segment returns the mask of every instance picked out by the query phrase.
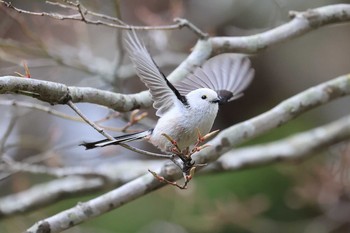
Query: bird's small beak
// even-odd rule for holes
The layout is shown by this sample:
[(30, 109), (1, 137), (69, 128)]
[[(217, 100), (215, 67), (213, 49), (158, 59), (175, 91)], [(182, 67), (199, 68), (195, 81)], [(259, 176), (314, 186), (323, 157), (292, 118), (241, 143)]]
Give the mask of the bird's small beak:
[(233, 97), (233, 93), (229, 91), (225, 90), (219, 90), (217, 91), (218, 97), (218, 103), (221, 105), (226, 103), (230, 101), (229, 100)]
[(215, 99), (209, 102), (214, 103), (220, 103), (220, 99), (218, 98), (216, 99)]

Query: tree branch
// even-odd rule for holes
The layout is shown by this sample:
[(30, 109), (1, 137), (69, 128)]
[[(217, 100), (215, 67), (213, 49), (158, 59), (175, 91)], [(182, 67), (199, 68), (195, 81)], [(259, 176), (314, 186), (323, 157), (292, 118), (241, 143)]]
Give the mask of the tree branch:
[[(58, 6), (64, 8), (68, 8), (76, 11), (76, 14), (69, 15), (65, 15), (56, 13), (42, 12), (35, 12), (22, 9), (13, 6), (11, 2), (0, 0), (0, 4), (2, 4), (6, 7), (11, 9), (19, 13), (26, 14), (34, 16), (49, 17), (54, 19), (61, 20), (81, 21), (87, 24), (97, 25), (101, 25), (113, 28), (121, 29), (134, 30), (171, 30), (180, 29), (184, 27), (187, 27), (201, 38), (208, 36), (206, 34), (200, 31), (200, 29), (190, 22), (188, 20), (179, 18), (175, 19), (175, 23), (171, 25), (151, 26), (134, 26), (127, 24), (121, 20), (117, 18), (106, 15), (93, 12), (88, 10), (78, 1), (75, 3), (71, 2), (67, 2), (68, 6), (61, 3), (55, 3), (48, 1), (49, 4)], [(90, 15), (100, 19), (94, 20), (86, 17)], [(113, 22), (104, 21), (102, 20), (108, 20)]]
[(326, 25), (346, 22), (350, 22), (350, 4), (338, 4), (334, 5), (331, 5), (308, 10), (304, 12), (290, 12), (290, 16), (294, 19), (280, 26), (268, 31), (256, 35), (239, 37), (213, 37), (209, 39), (213, 50), (214, 51), (246, 53), (255, 53), (265, 49), (273, 45), (289, 40)]
[(52, 82), (26, 78), (22, 78), (13, 76), (0, 77), (0, 94), (10, 94), (8, 93), (28, 95), (32, 97), (51, 104), (65, 104), (70, 100), (75, 103), (80, 103), (84, 102), (98, 104), (122, 112), (130, 111), (139, 108), (145, 108), (151, 106), (152, 102), (149, 94), (147, 91), (136, 94), (125, 95), (92, 88), (67, 86), (63, 84)]
[(309, 155), (315, 152), (320, 151), (339, 142), (350, 139), (350, 116), (348, 116), (331, 123), (302, 133), (297, 134), (281, 140), (270, 143), (231, 150), (223, 155), (216, 161), (203, 169), (203, 172), (211, 172), (234, 171), (242, 169), (260, 166), (272, 163), (302, 159), (306, 159), (308, 154)]

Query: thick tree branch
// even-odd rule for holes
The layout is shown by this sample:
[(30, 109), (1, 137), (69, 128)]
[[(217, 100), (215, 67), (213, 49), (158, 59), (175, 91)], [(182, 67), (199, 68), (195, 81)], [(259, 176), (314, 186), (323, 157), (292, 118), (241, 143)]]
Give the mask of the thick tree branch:
[(51, 104), (65, 104), (70, 100), (75, 103), (80, 103), (84, 102), (102, 105), (120, 112), (124, 112), (139, 108), (145, 108), (151, 106), (152, 102), (148, 92), (143, 92), (136, 94), (125, 95), (92, 88), (67, 86), (63, 84), (53, 82), (10, 76), (0, 77), (0, 94), (11, 94), (9, 93), (28, 95), (32, 97)]
[(339, 142), (350, 139), (350, 116), (338, 120), (326, 125), (301, 133), (288, 137), (288, 138), (261, 145), (251, 146), (244, 148), (235, 149), (228, 152), (223, 155), (216, 161), (203, 169), (203, 172), (211, 172), (234, 171), (250, 167), (260, 166), (271, 163), (302, 159), (306, 159), (307, 155), (311, 155), (313, 153), (324, 149)]
[[(197, 163), (207, 163), (218, 159), (220, 155), (230, 150), (238, 144), (257, 136), (281, 125), (312, 108), (319, 106), (339, 97), (350, 94), (350, 75), (346, 75), (311, 88), (291, 98), (284, 101), (272, 109), (252, 119), (228, 128), (224, 130), (215, 138), (208, 143), (211, 147), (201, 151), (195, 155)], [(96, 198), (84, 203), (81, 203), (76, 206), (48, 218), (40, 221), (27, 230), (28, 233), (43, 231), (52, 233), (61, 231), (81, 223), (106, 212), (119, 207), (158, 188), (165, 185), (154, 179), (152, 174), (146, 174), (116, 189)], [(167, 163), (157, 174), (169, 180), (175, 180), (181, 177), (181, 173), (174, 164)]]

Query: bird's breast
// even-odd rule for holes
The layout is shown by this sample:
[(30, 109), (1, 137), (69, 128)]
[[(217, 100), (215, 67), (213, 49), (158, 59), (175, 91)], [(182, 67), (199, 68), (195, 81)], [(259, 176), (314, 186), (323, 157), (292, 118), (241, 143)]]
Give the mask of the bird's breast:
[(152, 135), (150, 138), (150, 142), (161, 150), (165, 152), (169, 152), (173, 146), (167, 138), (162, 135), (164, 133), (168, 135), (176, 141), (180, 149), (182, 150), (195, 144), (198, 138), (197, 131), (199, 130), (202, 135), (208, 134), (211, 129), (216, 116), (216, 111), (209, 112), (201, 111), (197, 111), (192, 109), (188, 109), (188, 111), (178, 112), (170, 112), (159, 119), (156, 126), (153, 131)]

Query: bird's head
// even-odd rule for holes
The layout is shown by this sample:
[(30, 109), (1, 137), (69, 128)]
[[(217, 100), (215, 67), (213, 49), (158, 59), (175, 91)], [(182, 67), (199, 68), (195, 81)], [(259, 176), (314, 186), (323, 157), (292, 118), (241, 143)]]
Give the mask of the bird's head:
[(199, 88), (201, 89), (197, 89), (188, 93), (186, 97), (191, 107), (200, 106), (218, 106), (218, 104), (220, 101), (217, 92), (207, 88)]

